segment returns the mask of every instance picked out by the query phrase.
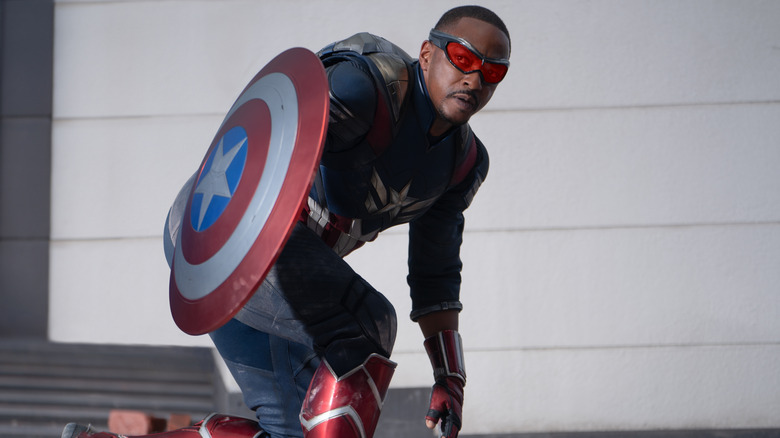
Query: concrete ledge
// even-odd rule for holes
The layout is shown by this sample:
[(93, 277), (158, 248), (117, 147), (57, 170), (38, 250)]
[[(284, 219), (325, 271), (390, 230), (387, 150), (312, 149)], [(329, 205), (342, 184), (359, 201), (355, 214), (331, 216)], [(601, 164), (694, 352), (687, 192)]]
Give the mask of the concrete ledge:
[(691, 430), (649, 431), (618, 431), (596, 432), (576, 432), (542, 433), (498, 434), (476, 435), (461, 435), (461, 438), (620, 438), (624, 437), (629, 438), (780, 438), (780, 429), (741, 429), (739, 430)]

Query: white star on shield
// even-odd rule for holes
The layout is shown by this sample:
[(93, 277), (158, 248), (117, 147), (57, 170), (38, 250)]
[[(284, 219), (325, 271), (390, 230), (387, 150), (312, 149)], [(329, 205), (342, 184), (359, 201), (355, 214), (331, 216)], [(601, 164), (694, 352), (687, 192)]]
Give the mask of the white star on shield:
[(232, 195), (226, 175), (226, 171), (241, 148), (242, 145), (247, 141), (247, 137), (245, 137), (229, 149), (227, 153), (223, 153), (224, 138), (220, 140), (218, 147), (214, 154), (210, 169), (201, 179), (194, 192), (203, 194), (203, 199), (200, 208), (198, 223), (195, 229), (200, 229), (203, 219), (214, 196), (221, 196), (230, 199)]

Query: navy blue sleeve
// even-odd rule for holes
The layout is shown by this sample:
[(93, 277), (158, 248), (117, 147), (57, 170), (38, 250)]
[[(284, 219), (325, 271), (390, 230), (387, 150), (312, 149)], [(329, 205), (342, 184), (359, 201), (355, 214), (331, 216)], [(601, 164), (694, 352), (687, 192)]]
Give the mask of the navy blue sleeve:
[(376, 89), (373, 78), (369, 72), (367, 66), (358, 57), (345, 57), (345, 60), (329, 66), (326, 70), (330, 91), (330, 106), (329, 123), (325, 148), (325, 152), (338, 152), (351, 148), (364, 138), (370, 128), (375, 116), (377, 100)]
[(478, 141), (478, 157), (474, 167), (464, 181), (447, 191), (426, 213), (409, 224), (409, 274), (407, 278), (412, 302), (411, 319), (415, 321), (420, 317), (437, 311), (450, 309), (461, 310), (460, 291), (462, 262), (460, 258), (460, 250), (464, 226), (463, 212), (470, 204), (477, 190), (486, 177), (489, 165), (487, 151)]

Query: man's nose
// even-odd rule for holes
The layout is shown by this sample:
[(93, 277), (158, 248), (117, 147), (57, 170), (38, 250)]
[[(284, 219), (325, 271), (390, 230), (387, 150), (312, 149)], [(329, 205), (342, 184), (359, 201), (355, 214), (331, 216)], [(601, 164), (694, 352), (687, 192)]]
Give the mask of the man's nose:
[(479, 71), (476, 71), (471, 73), (464, 75), (464, 84), (468, 86), (469, 89), (476, 90), (481, 90), (483, 86), (482, 82), (482, 78)]

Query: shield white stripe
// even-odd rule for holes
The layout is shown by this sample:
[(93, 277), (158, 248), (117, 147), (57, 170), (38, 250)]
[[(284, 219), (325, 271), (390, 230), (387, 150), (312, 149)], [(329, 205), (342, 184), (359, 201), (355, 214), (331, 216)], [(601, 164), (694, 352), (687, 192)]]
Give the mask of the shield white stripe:
[(295, 87), (289, 77), (281, 73), (271, 73), (261, 78), (247, 89), (235, 103), (225, 118), (222, 125), (244, 104), (254, 99), (263, 100), (269, 108), (271, 120), (271, 133), (268, 154), (261, 179), (245, 214), (230, 237), (214, 256), (202, 263), (193, 265), (187, 262), (181, 250), (181, 232), (177, 237), (173, 267), (177, 286), (182, 296), (191, 300), (201, 299), (210, 293), (225, 281), (247, 254), (260, 233), (270, 214), (279, 194), (292, 157), (297, 134), (298, 116), (298, 102)]

